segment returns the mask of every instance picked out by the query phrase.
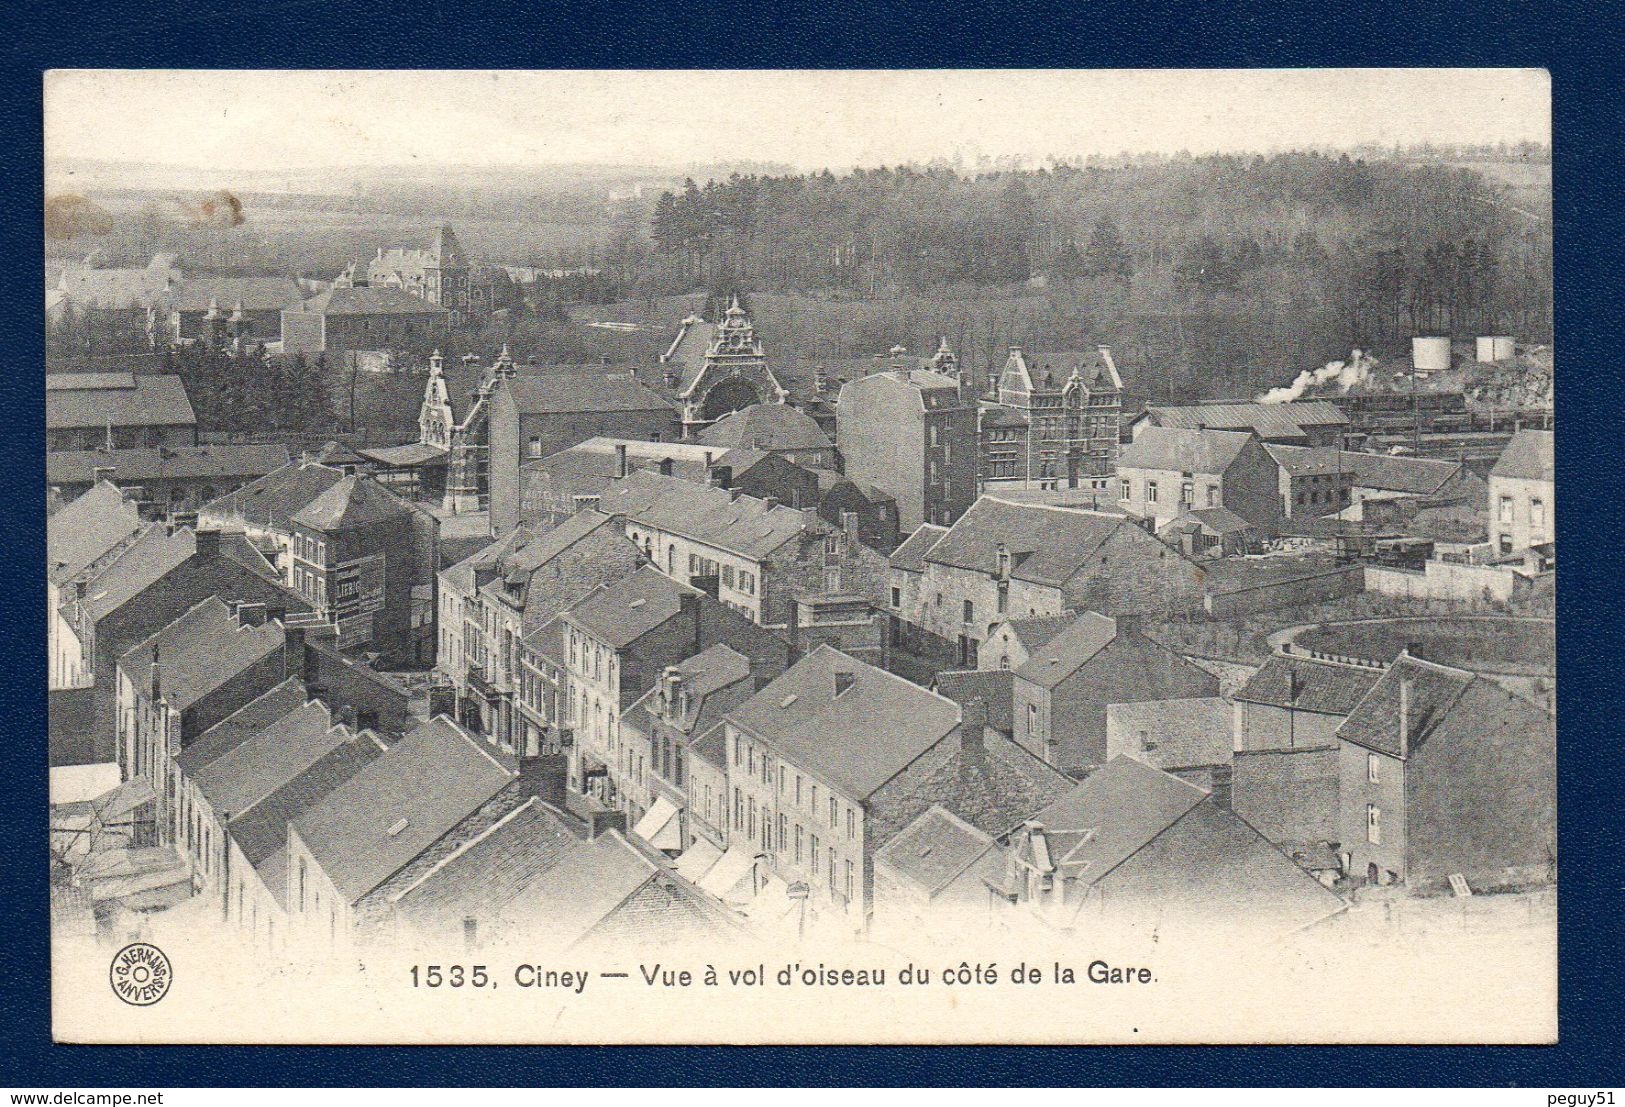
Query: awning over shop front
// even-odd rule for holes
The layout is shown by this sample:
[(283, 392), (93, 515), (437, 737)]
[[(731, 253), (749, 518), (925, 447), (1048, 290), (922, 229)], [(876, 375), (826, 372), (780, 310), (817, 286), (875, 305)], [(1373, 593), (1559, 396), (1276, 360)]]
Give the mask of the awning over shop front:
[(681, 821), (679, 817), (679, 810), (666, 796), (658, 796), (649, 810), (633, 829), (634, 833), (660, 850), (677, 850), (682, 848)]
[(144, 776), (138, 776), (111, 789), (93, 801), (93, 807), (99, 821), (105, 825), (119, 820), (133, 813), (145, 804), (156, 800), (156, 793), (149, 779)]
[(696, 884), (700, 884), (705, 876), (723, 855), (721, 849), (702, 838), (695, 841), (674, 863), (674, 869), (679, 875)]
[(745, 848), (730, 846), (718, 861), (697, 883), (701, 889), (720, 899), (731, 901), (740, 899), (738, 892), (742, 890), (742, 898), (747, 900), (754, 895), (754, 889), (751, 885), (755, 861), (753, 853)]

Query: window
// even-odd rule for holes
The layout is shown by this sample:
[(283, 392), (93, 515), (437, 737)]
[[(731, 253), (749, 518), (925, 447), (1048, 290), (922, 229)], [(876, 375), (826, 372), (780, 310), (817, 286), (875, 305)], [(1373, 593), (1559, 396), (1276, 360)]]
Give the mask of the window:
[(967, 599), (963, 601), (963, 621), (969, 623), (974, 621), (974, 606), (973, 601)]
[(1530, 522), (1531, 526), (1539, 527), (1545, 525), (1545, 507), (1542, 499), (1532, 497), (1529, 508)]
[(530, 457), (542, 457), (542, 436), (538, 434), (534, 434), (530, 436)]
[(739, 788), (735, 787), (733, 791), (733, 823), (736, 830), (743, 826), (743, 809), (742, 794)]
[(1009, 654), (1002, 654), (999, 660), (999, 670), (1009, 670), (1011, 666), (1011, 660)]
[(1380, 756), (1374, 753), (1368, 754), (1367, 777), (1369, 783), (1379, 783), (1381, 776), (1381, 760)]
[(1027, 706), (1027, 730), (1030, 735), (1038, 736), (1039, 730), (1039, 719), (1038, 708), (1036, 704), (1030, 703)]
[(810, 838), (810, 842), (809, 863), (815, 877), (818, 862), (820, 846), (820, 841), (818, 835), (812, 834)]
[(1498, 517), (1501, 522), (1509, 523), (1513, 521), (1513, 497), (1504, 495), (1499, 498), (1499, 512)]
[(900, 589), (896, 587), (890, 588), (891, 604), (894, 608), (900, 607), (901, 601)]
[(777, 836), (778, 847), (781, 851), (785, 848), (787, 841), (787, 817), (782, 812), (777, 816), (778, 830), (778, 838)]
[(798, 822), (795, 827), (794, 846), (794, 859), (796, 864), (801, 864), (803, 859), (803, 826)]
[(734, 737), (734, 764), (737, 766), (742, 764), (742, 742), (740, 737), (736, 734)]
[(838, 817), (839, 811), (837, 798), (832, 795), (829, 799), (829, 824), (832, 830), (838, 826)]
[(1126, 479), (1120, 481), (1120, 498), (1128, 501), (1131, 497), (1131, 482)]
[(802, 801), (802, 778), (799, 772), (796, 776), (795, 793), (795, 804), (800, 805)]
[(1366, 830), (1368, 843), (1381, 844), (1381, 811), (1375, 804), (1366, 804)]
[(1153, 481), (1147, 481), (1146, 486), (1146, 502), (1150, 503), (1154, 503), (1158, 502), (1158, 489), (1157, 482)]
[(836, 885), (837, 859), (835, 848), (830, 847), (827, 854), (828, 872), (828, 880), (830, 888), (833, 890)]
[(844, 863), (845, 873), (845, 894), (848, 900), (853, 899), (854, 887), (854, 869), (852, 861), (847, 859)]
[(1206, 505), (1210, 507), (1219, 506), (1220, 488), (1216, 485), (1209, 485), (1206, 489)]
[(846, 830), (848, 839), (855, 839), (855, 810), (849, 807), (846, 811)]
[(1190, 481), (1185, 481), (1181, 483), (1180, 500), (1181, 504), (1186, 505), (1190, 505), (1194, 504), (1194, 484)]

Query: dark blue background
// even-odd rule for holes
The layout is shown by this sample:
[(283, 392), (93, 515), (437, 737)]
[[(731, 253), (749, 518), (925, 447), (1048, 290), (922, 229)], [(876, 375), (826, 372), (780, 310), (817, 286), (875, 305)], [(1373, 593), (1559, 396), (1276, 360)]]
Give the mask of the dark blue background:
[[(275, 1085), (852, 1085), (1459, 1085), (1586, 1087), (1618, 1082), (1621, 1026), (1619, 632), (1621, 375), (1625, 351), (1618, 315), (1622, 119), (1618, 68), (1620, 5), (1600, 2), (1581, 9), (1522, 3), (1360, 4), (1161, 4), (1136, 1), (1107, 8), (1065, 2), (988, 6), (836, 2), (759, 10), (708, 0), (673, 6), (622, 4), (290, 0), (162, 6), (104, 1), (12, 10), (0, 83), (9, 208), (1, 227), (14, 298), (0, 320), (0, 398), (9, 414), (0, 443), (7, 481), (5, 547), (16, 588), (0, 591), (0, 638), (8, 657), (0, 694), (9, 785), (0, 801), (4, 927), (0, 964), (0, 1083), (25, 1088)], [(1554, 75), (1558, 354), (1561, 361), (1560, 524), (1565, 552), (1560, 603), (1561, 1044), (1555, 1047), (993, 1048), (208, 1048), (59, 1047), (50, 1044), (44, 751), (42, 538), (41, 71), (52, 67), (506, 67), (1387, 66), (1546, 66)], [(718, 126), (749, 104), (717, 106)], [(1035, 101), (1034, 112), (1069, 109)]]

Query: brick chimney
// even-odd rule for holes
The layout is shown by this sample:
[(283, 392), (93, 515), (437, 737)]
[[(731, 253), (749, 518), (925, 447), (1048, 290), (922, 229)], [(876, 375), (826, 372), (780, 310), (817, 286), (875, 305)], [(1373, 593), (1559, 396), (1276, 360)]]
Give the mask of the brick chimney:
[(214, 527), (208, 529), (200, 529), (194, 532), (195, 542), (195, 555), (201, 559), (214, 559), (221, 555), (221, 531)]
[(625, 478), (628, 474), (628, 448), (626, 444), (620, 443), (615, 446), (616, 458), (616, 478)]
[(150, 678), (149, 693), (151, 701), (156, 704), (161, 698), (160, 648), (156, 637), (153, 644), (150, 671)]
[(674, 463), (672, 458), (668, 457), (662, 457), (658, 463), (658, 471), (660, 475), (668, 477), (673, 476), (674, 468)]
[(1412, 677), (1402, 674), (1399, 691), (1399, 742), (1398, 747), (1402, 757), (1407, 753), (1411, 736), (1411, 722), (1413, 691)]
[(710, 465), (708, 469), (708, 481), (710, 486), (721, 489), (730, 489), (732, 485), (732, 467), (727, 465)]
[(265, 625), (268, 617), (267, 605), (263, 603), (240, 602), (233, 604), (235, 618), (240, 627), (255, 627)]
[(100, 466), (92, 468), (92, 485), (103, 482), (113, 483), (116, 472), (116, 467), (112, 466)]
[(173, 534), (183, 529), (189, 528), (196, 529), (198, 524), (198, 516), (196, 512), (171, 512), (168, 518), (166, 527), (168, 534)]
[(961, 710), (961, 730), (960, 739), (962, 752), (968, 756), (979, 756), (985, 752), (985, 731), (988, 720), (988, 708), (986, 700), (980, 697), (973, 697), (963, 704)]

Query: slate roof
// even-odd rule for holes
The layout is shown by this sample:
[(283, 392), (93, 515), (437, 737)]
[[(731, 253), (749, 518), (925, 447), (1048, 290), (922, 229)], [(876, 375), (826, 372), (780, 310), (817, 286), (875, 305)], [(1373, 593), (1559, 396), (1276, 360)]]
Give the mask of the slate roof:
[[(1337, 738), (1398, 757), (1407, 757), (1423, 745), (1429, 735), (1476, 678), (1473, 673), (1436, 664), (1402, 653), (1337, 729)], [(1403, 743), (1400, 734), (1401, 685), (1406, 682), (1410, 685), (1409, 735)]]
[(1203, 790), (1132, 758), (1120, 756), (1109, 761), (1061, 799), (1030, 817), (1042, 826), (1053, 864), (1066, 877), (1091, 885), (1157, 837), (1205, 799)]
[(1094, 658), (1117, 637), (1116, 620), (1094, 612), (1086, 612), (1077, 616), (1071, 625), (1029, 656), (1029, 660), (1015, 671), (1018, 677), (1044, 688), (1054, 688)]
[(1225, 473), (1249, 441), (1250, 435), (1236, 431), (1177, 429), (1153, 426), (1143, 429), (1131, 444), (1122, 446), (1117, 463), (1118, 469), (1154, 469), (1204, 474)]
[(621, 649), (675, 616), (681, 611), (681, 596), (688, 595), (697, 597), (701, 594), (691, 587), (680, 585), (651, 566), (646, 566), (613, 584), (602, 585), (567, 609), (564, 617), (581, 627), (584, 631), (613, 648)]
[(610, 534), (630, 543), (610, 518), (596, 512), (583, 511), (546, 530), (538, 531), (522, 525), (495, 548), (464, 562), (459, 568), (477, 566), (495, 571), (501, 582), (494, 580), (486, 586), (506, 595), (508, 583), (517, 586), (523, 613), (523, 625), (527, 632), (547, 624), (571, 604), (583, 598), (586, 582), (565, 580), (555, 573), (547, 574), (544, 582), (538, 582), (537, 574), (555, 559), (582, 541), (608, 527)]
[(993, 669), (989, 670), (940, 670), (935, 677), (933, 690), (963, 706), (973, 699), (982, 699), (987, 705), (989, 726), (1007, 734), (1012, 732), (1013, 671)]
[[(935, 894), (981, 859), (997, 852), (993, 838), (938, 805), (933, 805), (877, 851), (875, 859), (929, 895)], [(1003, 858), (998, 856), (997, 863), (1002, 866)]]
[(398, 288), (363, 286), (365, 287), (331, 288), (295, 306), (287, 307), (287, 311), (297, 313), (339, 316), (354, 315), (422, 315), (438, 317), (450, 316), (449, 309), (416, 297)]
[(1076, 622), (1078, 617), (1076, 611), (1057, 615), (1031, 616), (1009, 619), (1003, 624), (1009, 627), (1030, 656), (1043, 648)]
[[(1230, 704), (1219, 696), (1182, 698), (1108, 704), (1108, 728), (1122, 732), (1128, 744), (1121, 752), (1166, 771), (1196, 767), (1229, 764), (1233, 759), (1233, 712)], [(1156, 746), (1152, 749), (1142, 749), (1139, 738), (1141, 734)]]
[(117, 309), (127, 310), (146, 307), (160, 301), (171, 282), (181, 279), (179, 271), (155, 258), (148, 266), (140, 268), (93, 268), (78, 266), (63, 270), (58, 286), (75, 305), (82, 308)]
[(917, 572), (923, 572), (927, 555), (941, 537), (949, 532), (947, 528), (931, 524), (922, 524), (890, 554), (889, 562), (892, 567)]
[[(683, 677), (682, 687), (690, 696), (690, 709), (686, 716), (663, 720), (675, 729), (691, 736), (703, 734), (718, 724), (726, 712), (753, 692), (749, 659), (727, 646), (719, 643), (671, 667)], [(661, 688), (657, 685), (640, 697), (622, 716), (647, 728), (658, 708)], [(721, 694), (729, 688), (734, 688), (734, 695)]]
[[(1237, 701), (1284, 707), (1326, 714), (1349, 715), (1382, 676), (1381, 671), (1286, 657), (1274, 653), (1234, 696)], [(1290, 692), (1295, 688), (1295, 702)]]
[(467, 916), (483, 920), (506, 916), (513, 902), (579, 844), (570, 823), (556, 811), (533, 797), (397, 894), (396, 905), (404, 921), (424, 931), (458, 930)]
[(707, 470), (707, 456), (715, 463), (722, 463), (724, 451), (685, 442), (653, 442), (605, 437), (596, 437), (540, 459), (524, 462), (522, 469), (545, 473), (555, 481), (569, 481), (571, 491), (577, 494), (595, 494), (618, 477), (618, 444), (627, 446), (629, 470), (656, 470), (661, 460), (670, 459), (673, 463), (673, 475), (689, 481), (704, 481)]
[(198, 768), (191, 777), (219, 817), (243, 815), (353, 737), (349, 729), (334, 719), (326, 705), (316, 700), (299, 706), (237, 746)]
[(288, 277), (220, 277), (207, 276), (183, 279), (169, 289), (162, 297), (162, 303), (175, 312), (207, 311), (212, 302), (217, 303), (222, 312), (228, 314), (240, 303), (244, 311), (265, 311), (296, 307), (305, 297), (297, 281)]
[(64, 581), (71, 579), (130, 539), (141, 525), (138, 508), (116, 486), (104, 482), (96, 484), (48, 518), (46, 525), (47, 565), (53, 580)]
[(49, 764), (52, 768), (113, 762), (118, 757), (110, 736), (99, 742), (94, 687), (52, 689), (47, 692), (47, 739)]
[(409, 504), (369, 478), (356, 475), (345, 475), (292, 515), (292, 523), (326, 533), (363, 526), (410, 514), (413, 509)]
[(1131, 525), (1121, 517), (1090, 512), (1004, 502), (992, 496), (982, 496), (925, 555), (923, 560), (993, 575), (998, 569), (997, 550), (1001, 541), (1013, 556), (1011, 574), (1015, 579), (1053, 586), (1061, 585), (1091, 561), (1096, 550), (1121, 527)]
[(1334, 447), (1318, 447), (1298, 446), (1266, 442), (1265, 449), (1281, 468), (1294, 476), (1335, 474), (1341, 471), (1349, 471), (1350, 467), (1343, 464), (1342, 457), (1351, 455)]
[(581, 941), (626, 903), (631, 896), (660, 872), (658, 866), (613, 829), (590, 841), (577, 843), (565, 849), (561, 857), (510, 902), (514, 915), (533, 920), (537, 932), (561, 948)]
[(829, 528), (814, 515), (781, 505), (768, 506), (767, 501), (641, 470), (607, 486), (600, 496), (599, 510), (629, 519), (755, 560), (761, 560), (804, 533), (823, 533)]
[(149, 524), (98, 566), (94, 576), (88, 581), (84, 609), (86, 617), (93, 622), (99, 621), (189, 559), (195, 553), (195, 534), (187, 528), (170, 534), (162, 524)]
[(281, 649), (285, 638), (282, 626), (272, 620), (258, 626), (240, 624), (225, 604), (216, 597), (209, 597), (125, 653), (117, 664), (139, 690), (150, 687), (154, 645), (158, 651), (160, 694), (171, 709), (180, 712), (229, 681), (256, 662)]
[[(728, 719), (773, 745), (785, 759), (828, 781), (861, 802), (957, 727), (960, 713), (956, 703), (824, 645), (811, 652), (730, 713)], [(853, 684), (837, 696), (834, 677), (838, 671), (852, 674)]]
[(675, 406), (660, 394), (629, 375), (598, 373), (580, 373), (552, 368), (545, 370), (525, 370), (500, 385), (510, 393), (517, 408), (523, 413), (676, 411)]
[(1187, 511), (1184, 517), (1196, 522), (1207, 533), (1218, 536), (1242, 532), (1255, 529), (1254, 524), (1224, 506), (1206, 508), (1194, 508)]
[[(134, 375), (128, 387), (88, 387), (73, 380), (74, 374), (48, 374), (45, 409), (47, 429), (85, 429), (107, 427), (195, 426), (197, 420), (180, 377), (175, 375)], [(104, 379), (102, 374), (86, 375)]]
[(299, 678), (290, 677), (234, 712), (199, 736), (178, 755), (175, 762), (183, 775), (190, 776), (214, 760), (247, 741), (272, 724), (305, 704), (307, 691)]
[(517, 776), (517, 769), (445, 716), (439, 716), (414, 728), (390, 749), (294, 821), (293, 827), (339, 892), (351, 905), (373, 891), (497, 794)]
[(692, 755), (706, 761), (714, 767), (726, 770), (726, 745), (725, 728), (719, 723), (693, 742), (690, 747)]
[(280, 531), (289, 531), (292, 517), (347, 476), (342, 470), (322, 465), (293, 461), (200, 509), (200, 514), (224, 518), (234, 518)]
[(217, 444), (213, 445), (105, 450), (50, 451), (46, 455), (46, 480), (53, 484), (77, 484), (91, 482), (95, 468), (113, 467), (116, 481), (130, 481), (260, 477), (288, 463), (288, 452), (283, 444)]
[(1167, 428), (1227, 430), (1254, 430), (1263, 438), (1306, 437), (1305, 427), (1346, 426), (1350, 421), (1340, 408), (1328, 401), (1301, 401), (1281, 404), (1245, 403), (1177, 406), (1165, 405), (1146, 405), (1144, 417), (1151, 420), (1153, 425)]
[(771, 450), (826, 449), (833, 444), (814, 420), (789, 404), (756, 404), (733, 412), (702, 430), (697, 439), (701, 444), (721, 447)]
[(1552, 431), (1527, 429), (1518, 431), (1508, 443), (1491, 471), (1490, 476), (1553, 482), (1555, 470), (1555, 437)]
[(980, 426), (985, 427), (1025, 427), (1029, 425), (1029, 420), (1016, 409), (1005, 405), (984, 403), (980, 406)]

